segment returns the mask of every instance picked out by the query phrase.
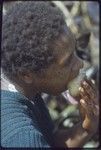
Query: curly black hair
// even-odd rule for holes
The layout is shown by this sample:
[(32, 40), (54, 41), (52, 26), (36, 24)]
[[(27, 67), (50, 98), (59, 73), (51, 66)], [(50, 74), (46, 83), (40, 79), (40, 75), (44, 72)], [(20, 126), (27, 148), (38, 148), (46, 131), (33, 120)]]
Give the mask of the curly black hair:
[(52, 63), (54, 59), (53, 50), (50, 46), (52, 44), (52, 40), (56, 39), (59, 35), (61, 28), (61, 26), (65, 23), (63, 14), (62, 13), (57, 7), (53, 7), (49, 2), (35, 1), (24, 1), (26, 2), (17, 3), (10, 9), (9, 10), (7, 14), (3, 16), (2, 27), (2, 43), (1, 41), (2, 47), (2, 60), (1, 62), (2, 66), (2, 70), (4, 74), (5, 75), (10, 79), (17, 74), (18, 71), (22, 72), (26, 70), (36, 71), (40, 71), (41, 69), (46, 68)]

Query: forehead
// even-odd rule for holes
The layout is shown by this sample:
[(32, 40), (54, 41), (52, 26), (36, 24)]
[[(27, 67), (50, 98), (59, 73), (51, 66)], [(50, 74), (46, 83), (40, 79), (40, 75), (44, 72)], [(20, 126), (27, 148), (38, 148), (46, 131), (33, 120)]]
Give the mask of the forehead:
[(57, 56), (60, 55), (61, 55), (61, 56), (66, 54), (67, 56), (67, 54), (70, 55), (75, 49), (75, 47), (76, 41), (74, 36), (70, 29), (65, 25), (62, 27), (62, 29), (58, 38), (55, 40), (53, 46), (54, 44), (54, 52)]

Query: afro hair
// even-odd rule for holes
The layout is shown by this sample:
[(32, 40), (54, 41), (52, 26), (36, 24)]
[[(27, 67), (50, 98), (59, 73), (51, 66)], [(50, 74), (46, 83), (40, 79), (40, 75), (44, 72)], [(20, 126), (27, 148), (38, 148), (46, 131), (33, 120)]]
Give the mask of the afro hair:
[(12, 8), (10, 8), (6, 15), (3, 15), (2, 26), (2, 54), (2, 59), (1, 64), (2, 70), (5, 76), (9, 79), (11, 79), (14, 75), (15, 77), (18, 71), (22, 72), (26, 70), (36, 71), (36, 72), (48, 67), (53, 61), (54, 59), (53, 50), (50, 45), (52, 44), (52, 40), (55, 40), (59, 35), (61, 28), (61, 27), (65, 22), (64, 17), (62, 13), (57, 7), (53, 7), (49, 2), (45, 2), (37, 1), (39, 2), (31, 1), (27, 1), (19, 3), (15, 3)]

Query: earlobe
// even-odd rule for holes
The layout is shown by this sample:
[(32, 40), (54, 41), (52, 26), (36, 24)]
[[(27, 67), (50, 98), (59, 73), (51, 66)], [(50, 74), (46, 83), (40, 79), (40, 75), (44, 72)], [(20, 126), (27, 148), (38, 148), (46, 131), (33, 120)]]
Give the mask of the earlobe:
[(19, 82), (20, 81), (24, 82), (22, 83), (31, 84), (33, 81), (33, 77), (32, 73), (28, 72), (24, 73), (19, 72), (21, 73), (18, 73)]
[(31, 84), (33, 81), (32, 76), (28, 75), (24, 75), (23, 78), (24, 82), (28, 84)]

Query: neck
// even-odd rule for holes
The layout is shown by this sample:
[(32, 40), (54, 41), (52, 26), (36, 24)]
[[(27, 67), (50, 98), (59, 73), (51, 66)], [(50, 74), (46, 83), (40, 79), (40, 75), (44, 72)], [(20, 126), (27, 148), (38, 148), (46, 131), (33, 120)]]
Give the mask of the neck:
[(17, 86), (16, 89), (22, 94), (30, 100), (34, 97), (35, 97), (36, 94), (40, 92), (34, 88), (28, 87), (22, 87), (24, 88)]

